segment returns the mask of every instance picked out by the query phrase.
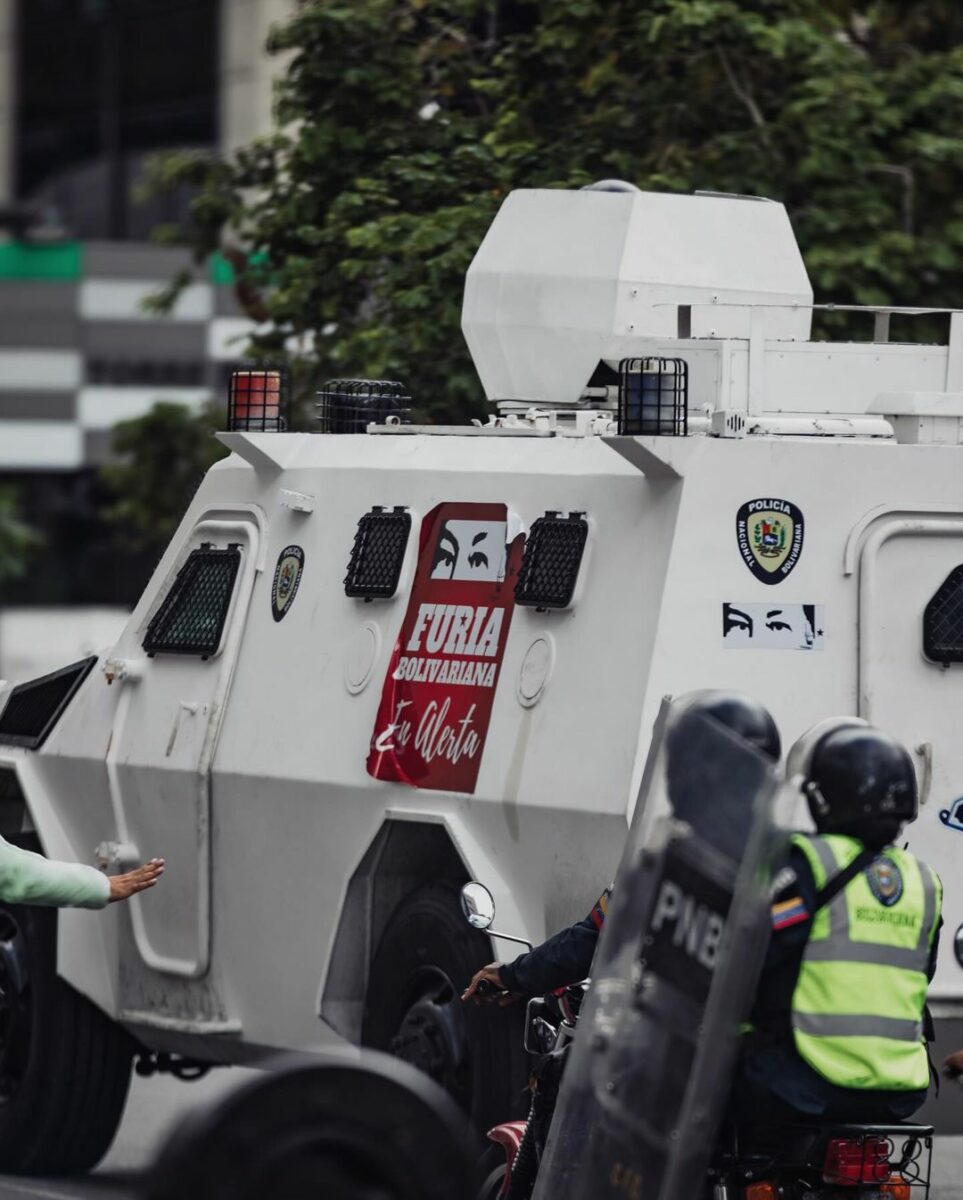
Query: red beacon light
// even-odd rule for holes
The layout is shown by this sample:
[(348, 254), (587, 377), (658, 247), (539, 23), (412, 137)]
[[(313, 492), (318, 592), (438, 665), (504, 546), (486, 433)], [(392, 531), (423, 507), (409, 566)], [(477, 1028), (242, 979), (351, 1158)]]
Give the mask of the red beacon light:
[(259, 432), (281, 432), (286, 430), (287, 391), (285, 373), (279, 369), (239, 369), (232, 372), (230, 379), (228, 410), (228, 429), (232, 431)]

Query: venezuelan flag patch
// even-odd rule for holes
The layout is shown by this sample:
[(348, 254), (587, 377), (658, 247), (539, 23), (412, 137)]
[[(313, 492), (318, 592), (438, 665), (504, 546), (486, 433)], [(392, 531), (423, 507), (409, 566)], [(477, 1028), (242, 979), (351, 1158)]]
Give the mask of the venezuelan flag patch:
[(593, 923), (597, 929), (601, 929), (604, 923), (608, 913), (608, 905), (610, 894), (610, 889), (606, 889), (599, 898), (592, 910), (590, 916)]
[(801, 897), (797, 897), (775, 904), (771, 908), (771, 922), (773, 930), (780, 930), (799, 923), (808, 919), (809, 913)]

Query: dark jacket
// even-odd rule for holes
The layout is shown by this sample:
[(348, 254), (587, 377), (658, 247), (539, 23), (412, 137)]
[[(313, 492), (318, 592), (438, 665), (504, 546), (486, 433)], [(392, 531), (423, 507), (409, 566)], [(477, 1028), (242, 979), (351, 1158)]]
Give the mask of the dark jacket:
[(586, 918), (556, 934), (530, 952), (503, 966), (500, 973), (504, 985), (509, 991), (531, 995), (541, 995), (588, 977), (598, 940), (598, 935), (606, 916), (611, 889), (605, 890)]

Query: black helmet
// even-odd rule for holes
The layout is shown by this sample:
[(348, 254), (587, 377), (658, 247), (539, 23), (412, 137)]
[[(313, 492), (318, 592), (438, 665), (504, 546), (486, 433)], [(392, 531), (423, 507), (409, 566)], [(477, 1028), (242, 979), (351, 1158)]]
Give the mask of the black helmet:
[(681, 699), (684, 707), (680, 716), (684, 718), (698, 715), (722, 724), (753, 745), (764, 755), (775, 761), (779, 759), (781, 751), (781, 740), (775, 721), (767, 709), (759, 702), (746, 694), (734, 691), (705, 689), (691, 693)]
[(789, 756), (786, 773), (802, 775), (802, 784), (816, 828), (821, 833), (840, 833), (855, 837), (871, 847), (882, 847), (894, 840), (903, 824), (914, 819), (918, 812), (918, 791), (915, 769), (907, 750), (893, 738), (861, 721), (845, 719), (821, 723), (795, 745)]
[[(666, 731), (666, 783), (669, 801), (675, 817), (698, 828), (702, 836), (736, 861), (744, 849), (741, 830), (744, 822), (734, 818), (742, 806), (749, 805), (763, 781), (763, 771), (772, 771), (751, 760), (761, 756), (776, 763), (780, 754), (780, 737), (773, 718), (760, 703), (741, 693), (719, 690), (703, 690), (685, 695), (672, 705), (672, 718)], [(728, 741), (732, 735), (749, 744), (756, 753), (727, 756), (720, 740)], [(722, 727), (713, 738), (713, 726)]]

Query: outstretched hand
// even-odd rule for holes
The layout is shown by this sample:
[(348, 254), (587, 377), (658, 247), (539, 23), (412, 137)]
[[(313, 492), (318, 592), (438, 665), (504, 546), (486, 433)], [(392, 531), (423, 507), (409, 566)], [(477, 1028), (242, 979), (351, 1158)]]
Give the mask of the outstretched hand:
[(506, 990), (500, 971), (500, 964), (492, 963), (476, 972), (468, 986), (461, 996), (462, 1001), (472, 1000), (476, 1003), (485, 1002), (496, 1002), (503, 1007), (515, 1002), (519, 996)]
[(163, 858), (154, 858), (147, 863), (133, 870), (126, 873), (109, 877), (110, 889), (109, 902), (127, 900), (132, 896), (155, 885), (164, 871), (165, 865)]
[(943, 1063), (942, 1073), (945, 1078), (952, 1080), (959, 1080), (963, 1072), (963, 1050), (957, 1050), (949, 1055)]

